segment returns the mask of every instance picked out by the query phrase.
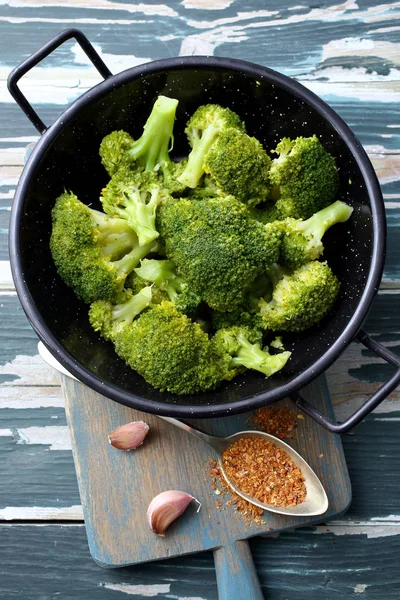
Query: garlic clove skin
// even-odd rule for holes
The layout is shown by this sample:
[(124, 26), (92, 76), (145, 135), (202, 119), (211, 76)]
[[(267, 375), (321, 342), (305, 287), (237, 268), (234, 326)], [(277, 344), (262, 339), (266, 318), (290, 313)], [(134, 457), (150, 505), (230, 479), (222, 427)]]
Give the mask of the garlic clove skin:
[(179, 516), (181, 516), (188, 506), (193, 500), (198, 503), (199, 507), (197, 513), (200, 509), (201, 505), (199, 501), (189, 494), (181, 491), (174, 490), (170, 490), (161, 493), (154, 498), (150, 503), (147, 512), (147, 519), (152, 531), (160, 536), (164, 536), (167, 529)]
[(119, 449), (128, 451), (136, 448), (142, 444), (149, 431), (149, 427), (144, 421), (136, 421), (125, 424), (119, 427), (108, 436), (109, 443), (114, 447)]

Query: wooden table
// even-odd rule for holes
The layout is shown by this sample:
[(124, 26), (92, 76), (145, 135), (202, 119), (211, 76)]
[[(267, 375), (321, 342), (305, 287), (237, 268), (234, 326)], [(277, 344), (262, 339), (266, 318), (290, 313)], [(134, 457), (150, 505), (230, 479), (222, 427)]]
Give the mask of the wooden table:
[[(133, 3), (123, 0), (19, 0), (0, 7), (1, 86), (0, 191), (0, 378), (0, 598), (29, 600), (78, 599), (158, 598), (188, 600), (216, 600), (217, 594), (212, 555), (208, 553), (120, 570), (102, 570), (89, 555), (58, 377), (37, 355), (37, 340), (21, 309), (12, 284), (7, 253), (7, 227), (14, 190), (21, 171), (26, 144), (37, 140), (37, 133), (7, 93), (5, 81), (10, 70), (61, 29), (74, 26), (83, 30), (114, 73), (153, 59), (192, 54), (210, 54), (240, 58), (266, 65), (297, 79), (326, 100), (345, 119), (359, 137), (376, 168), (384, 193), (388, 220), (388, 251), (383, 283), (365, 327), (376, 339), (399, 353), (400, 331), (399, 291), (400, 231), (400, 123), (399, 112), (400, 88), (400, 2), (369, 0), (318, 3), (281, 0), (268, 1), (197, 0)], [(343, 440), (355, 496), (349, 512), (339, 521), (282, 535), (276, 539), (258, 538), (251, 543), (266, 598), (271, 600), (352, 598), (356, 593), (369, 600), (396, 600), (400, 598), (400, 439), (399, 435), (400, 401), (398, 390)], [(69, 102), (97, 82), (99, 77), (74, 43), (64, 45), (26, 79), (23, 88), (48, 126)], [(328, 382), (338, 418), (342, 418), (389, 376), (389, 367), (354, 343), (328, 372)]]

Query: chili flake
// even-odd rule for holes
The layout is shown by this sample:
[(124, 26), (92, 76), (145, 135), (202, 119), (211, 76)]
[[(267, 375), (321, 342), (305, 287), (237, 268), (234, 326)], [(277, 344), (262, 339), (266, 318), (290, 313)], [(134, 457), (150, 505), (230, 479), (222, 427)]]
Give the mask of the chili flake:
[(306, 499), (306, 488), (301, 470), (294, 463), (286, 452), (269, 441), (262, 438), (240, 438), (225, 450), (222, 456), (222, 464), (229, 479), (244, 493), (266, 504), (277, 506), (295, 506)]
[[(219, 498), (224, 498), (227, 493), (228, 499), (225, 503), (226, 506), (234, 508), (241, 517), (251, 525), (251, 521), (257, 524), (265, 524), (265, 521), (261, 518), (264, 512), (261, 508), (254, 505), (248, 502), (234, 492), (227, 483), (217, 467), (217, 462), (211, 459), (210, 462), (211, 469), (210, 470), (210, 476), (213, 482), (213, 489), (217, 481), (219, 486), (222, 490)], [(222, 503), (218, 500), (217, 505), (218, 509), (222, 507)]]
[(292, 432), (298, 426), (298, 414), (285, 407), (268, 406), (268, 407), (260, 408), (253, 413), (251, 420), (257, 428), (265, 432), (280, 438), (293, 438)]

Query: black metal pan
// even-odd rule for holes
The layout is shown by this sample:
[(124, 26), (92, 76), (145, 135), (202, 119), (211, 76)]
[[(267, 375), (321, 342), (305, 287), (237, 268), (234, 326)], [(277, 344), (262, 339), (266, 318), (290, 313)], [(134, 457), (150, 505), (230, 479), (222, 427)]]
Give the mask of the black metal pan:
[[(385, 251), (386, 225), (383, 199), (375, 173), (361, 144), (341, 118), (324, 102), (297, 82), (267, 68), (239, 60), (210, 57), (186, 57), (155, 61), (112, 75), (82, 32), (71, 29), (62, 32), (20, 65), (9, 75), (9, 90), (41, 135), (26, 165), (17, 188), (12, 208), (10, 228), (10, 258), (16, 289), (23, 307), (35, 331), (54, 356), (78, 379), (111, 399), (147, 412), (185, 418), (224, 416), (255, 409), (289, 396), (298, 407), (331, 431), (340, 432), (350, 429), (379, 404), (400, 383), (400, 360), (391, 352), (371, 339), (362, 328), (381, 281)], [(100, 139), (114, 129), (125, 129), (138, 137), (154, 101), (159, 93), (179, 98), (174, 151), (179, 155), (189, 152), (183, 131), (188, 116), (201, 104), (212, 102), (228, 106), (237, 112), (246, 123), (249, 132), (271, 149), (281, 137), (317, 134), (326, 148), (336, 157), (341, 180), (341, 198), (354, 207), (353, 218), (329, 231), (325, 239), (325, 257), (342, 283), (340, 297), (334, 310), (319, 326), (301, 334), (284, 336), (285, 347), (293, 351), (291, 360), (280, 374), (268, 379), (255, 372), (248, 372), (213, 392), (189, 396), (178, 396), (157, 391), (118, 358), (111, 345), (99, 339), (88, 324), (87, 309), (64, 284), (56, 273), (49, 250), (50, 214), (56, 197), (65, 189), (72, 190), (86, 203), (93, 203), (108, 178), (98, 158)], [(302, 398), (299, 390), (327, 369), (354, 339), (397, 368), (394, 375), (343, 424), (333, 423)], [(46, 126), (18, 88), (18, 79), (69, 38), (75, 38), (105, 80), (70, 105), (50, 127)]]

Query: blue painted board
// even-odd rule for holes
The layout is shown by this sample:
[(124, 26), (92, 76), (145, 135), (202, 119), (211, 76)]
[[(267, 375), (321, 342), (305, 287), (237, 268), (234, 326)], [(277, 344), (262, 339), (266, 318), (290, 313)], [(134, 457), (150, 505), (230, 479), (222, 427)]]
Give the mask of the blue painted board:
[[(326, 431), (305, 416), (299, 423), (293, 445), (309, 462), (325, 486), (331, 504), (326, 514), (312, 519), (287, 517), (265, 512), (263, 524), (250, 523), (238, 515), (233, 507), (217, 506), (219, 498), (211, 488), (209, 459), (213, 457), (213, 451), (202, 442), (151, 415), (140, 413), (109, 400), (81, 384), (63, 376), (62, 387), (71, 434), (72, 446), (91, 553), (96, 562), (104, 566), (122, 566), (228, 546), (239, 540), (327, 520), (342, 513), (348, 508), (351, 497), (351, 488), (340, 438)], [(203, 504), (199, 514), (193, 505), (169, 529), (164, 539), (151, 532), (146, 521), (146, 509), (152, 498), (159, 493), (169, 489), (178, 489), (191, 493)], [(107, 435), (116, 427), (133, 420), (145, 420), (150, 426), (150, 432), (143, 446), (128, 453), (116, 450), (108, 444)], [(208, 432), (223, 436), (249, 427), (248, 414), (226, 418), (192, 422)], [(327, 414), (331, 414), (332, 410), (324, 378), (320, 378), (305, 390), (305, 396)]]

